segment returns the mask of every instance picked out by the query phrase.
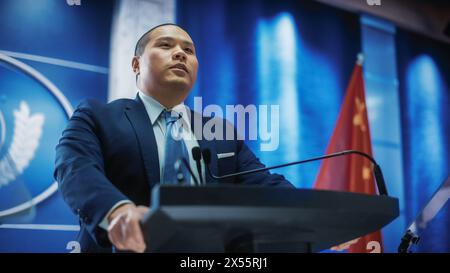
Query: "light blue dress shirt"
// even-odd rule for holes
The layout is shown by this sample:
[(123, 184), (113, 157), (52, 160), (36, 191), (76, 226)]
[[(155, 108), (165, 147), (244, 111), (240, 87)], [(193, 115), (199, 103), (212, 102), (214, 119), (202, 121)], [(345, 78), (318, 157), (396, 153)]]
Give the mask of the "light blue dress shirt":
[[(151, 122), (157, 144), (159, 164), (160, 166), (160, 177), (162, 177), (164, 168), (165, 150), (165, 139), (166, 129), (164, 117), (161, 114), (166, 108), (153, 98), (144, 94), (143, 92), (139, 91), (139, 95), (142, 100)], [(183, 117), (176, 123), (183, 128), (183, 137), (189, 156), (188, 160), (191, 168), (198, 180), (199, 175), (197, 170), (196, 163), (192, 155), (192, 148), (200, 146), (191, 129), (190, 120), (188, 112), (189, 110), (182, 104), (181, 104), (169, 109), (180, 113)], [(202, 177), (205, 178), (205, 167), (202, 160)], [(190, 183), (194, 183), (192, 177)]]

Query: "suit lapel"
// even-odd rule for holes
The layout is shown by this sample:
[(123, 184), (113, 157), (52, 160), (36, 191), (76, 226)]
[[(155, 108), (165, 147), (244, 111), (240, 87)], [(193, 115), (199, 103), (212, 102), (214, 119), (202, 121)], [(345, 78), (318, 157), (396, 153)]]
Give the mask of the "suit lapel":
[(126, 108), (125, 113), (131, 124), (134, 130), (139, 143), (144, 165), (148, 180), (149, 185), (152, 186), (160, 181), (160, 171), (158, 155), (157, 145), (153, 129), (150, 120), (143, 104), (139, 97), (137, 96), (134, 102), (130, 102)]

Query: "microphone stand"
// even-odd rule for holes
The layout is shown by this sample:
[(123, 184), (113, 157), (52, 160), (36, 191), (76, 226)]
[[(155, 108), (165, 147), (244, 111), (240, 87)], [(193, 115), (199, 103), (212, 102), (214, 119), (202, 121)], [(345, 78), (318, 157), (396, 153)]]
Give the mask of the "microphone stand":
[(360, 151), (354, 150), (347, 150), (330, 154), (299, 161), (277, 165), (269, 167), (255, 169), (221, 176), (217, 176), (212, 173), (209, 166), (211, 158), (210, 150), (206, 149), (202, 151), (203, 157), (205, 161), (208, 173), (211, 177), (218, 180), (259, 172), (295, 165), (329, 158), (352, 154), (356, 154), (364, 157), (368, 159), (372, 162), (374, 167), (373, 170), (378, 190), (380, 195), (388, 195), (383, 175), (380, 167), (373, 158), (369, 155)]

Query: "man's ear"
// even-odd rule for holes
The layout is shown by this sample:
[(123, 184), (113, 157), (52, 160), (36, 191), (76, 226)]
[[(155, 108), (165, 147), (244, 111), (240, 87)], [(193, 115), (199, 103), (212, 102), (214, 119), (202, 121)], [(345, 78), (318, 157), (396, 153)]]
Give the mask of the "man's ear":
[(132, 60), (132, 67), (133, 71), (137, 77), (138, 74), (139, 76), (140, 70), (139, 56), (134, 56)]

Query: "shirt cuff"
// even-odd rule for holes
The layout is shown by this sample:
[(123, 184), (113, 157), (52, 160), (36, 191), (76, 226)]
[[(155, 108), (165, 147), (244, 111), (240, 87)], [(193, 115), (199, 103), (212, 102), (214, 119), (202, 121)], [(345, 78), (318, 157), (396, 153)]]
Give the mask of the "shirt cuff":
[(118, 202), (108, 211), (108, 212), (99, 225), (99, 227), (103, 228), (103, 229), (107, 230), (109, 225), (108, 218), (113, 211), (118, 207), (124, 204), (130, 203), (128, 204), (132, 204), (134, 203), (129, 200), (122, 200)]

